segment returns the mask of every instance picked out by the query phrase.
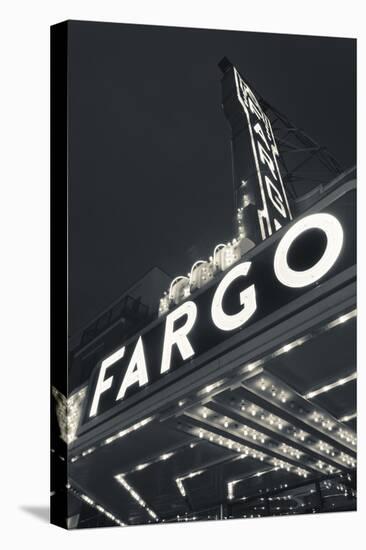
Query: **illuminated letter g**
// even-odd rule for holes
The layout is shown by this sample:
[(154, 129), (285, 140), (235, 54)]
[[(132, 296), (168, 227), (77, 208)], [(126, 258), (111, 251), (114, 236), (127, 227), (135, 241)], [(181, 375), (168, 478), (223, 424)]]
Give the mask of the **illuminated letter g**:
[(253, 284), (239, 294), (240, 303), (243, 307), (238, 313), (231, 315), (228, 314), (223, 311), (223, 298), (230, 284), (237, 278), (247, 275), (251, 265), (251, 262), (244, 262), (234, 267), (221, 281), (217, 288), (212, 302), (211, 313), (212, 319), (215, 325), (221, 330), (228, 331), (236, 329), (248, 321), (256, 310), (257, 306), (256, 301), (255, 288)]

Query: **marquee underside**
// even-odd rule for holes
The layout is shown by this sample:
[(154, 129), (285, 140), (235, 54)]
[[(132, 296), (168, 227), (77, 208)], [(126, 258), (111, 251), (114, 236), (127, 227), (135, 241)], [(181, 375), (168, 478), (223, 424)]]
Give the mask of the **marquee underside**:
[[(223, 377), (189, 390), (170, 406), (156, 395), (154, 409), (140, 410), (140, 422), (131, 422), (132, 429), (111, 431), (107, 434), (98, 430), (73, 451), (69, 467), (70, 489), (70, 506), (74, 499), (82, 500), (91, 517), (102, 510), (106, 525), (116, 523), (131, 524), (274, 515), (355, 509), (356, 423), (356, 327), (354, 286), (350, 285), (341, 290), (347, 298), (342, 302), (333, 298), (333, 307), (320, 307), (310, 326), (306, 319), (298, 325), (296, 337), (286, 337), (286, 332), (271, 341), (265, 353), (259, 353), (250, 361), (225, 373)], [(229, 353), (219, 358), (222, 364), (232, 359)], [(78, 525), (88, 527), (88, 518)], [(117, 416), (113, 426), (119, 426)]]

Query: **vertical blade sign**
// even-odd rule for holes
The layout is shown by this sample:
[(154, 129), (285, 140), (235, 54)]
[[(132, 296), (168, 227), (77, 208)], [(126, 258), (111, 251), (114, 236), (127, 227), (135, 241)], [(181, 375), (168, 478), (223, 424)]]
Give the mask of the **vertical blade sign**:
[(267, 238), (291, 220), (292, 216), (288, 200), (278, 164), (279, 154), (270, 120), (263, 110), (257, 97), (232, 64), (226, 64), (222, 83), (224, 111), (232, 128), (232, 140), (234, 168), (234, 181), (238, 213), (239, 217), (244, 228), (245, 236), (257, 243)]

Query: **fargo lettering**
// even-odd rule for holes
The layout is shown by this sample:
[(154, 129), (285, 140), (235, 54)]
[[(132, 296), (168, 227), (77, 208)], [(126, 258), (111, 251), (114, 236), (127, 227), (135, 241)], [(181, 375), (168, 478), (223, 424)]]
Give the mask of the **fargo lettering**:
[[(212, 285), (194, 299), (188, 299), (164, 317), (159, 324), (126, 345), (117, 349), (99, 364), (88, 415), (90, 419), (100, 413), (100, 402), (109, 394), (108, 404), (117, 403), (174, 369), (181, 368), (199, 354), (227, 338), (235, 331), (242, 330), (254, 320), (271, 312), (296, 296), (295, 292), (316, 283), (329, 273), (342, 254), (344, 243), (344, 235), (342, 225), (335, 215), (327, 213), (318, 213), (303, 217), (291, 225), (278, 242), (278, 239), (262, 254), (236, 264), (227, 272), (217, 284)], [(288, 263), (290, 249), (297, 246), (297, 237), (312, 229), (321, 230), (326, 236), (326, 245), (321, 257), (302, 271), (297, 271)]]

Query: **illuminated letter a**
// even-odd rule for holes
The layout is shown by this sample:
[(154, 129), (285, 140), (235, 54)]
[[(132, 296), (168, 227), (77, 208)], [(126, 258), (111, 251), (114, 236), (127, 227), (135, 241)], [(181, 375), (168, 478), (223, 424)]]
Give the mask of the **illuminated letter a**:
[(126, 372), (118, 394), (116, 400), (124, 399), (123, 398), (125, 395), (127, 389), (132, 385), (138, 382), (140, 387), (148, 382), (148, 378), (146, 364), (142, 339), (141, 335), (137, 343), (133, 353)]

